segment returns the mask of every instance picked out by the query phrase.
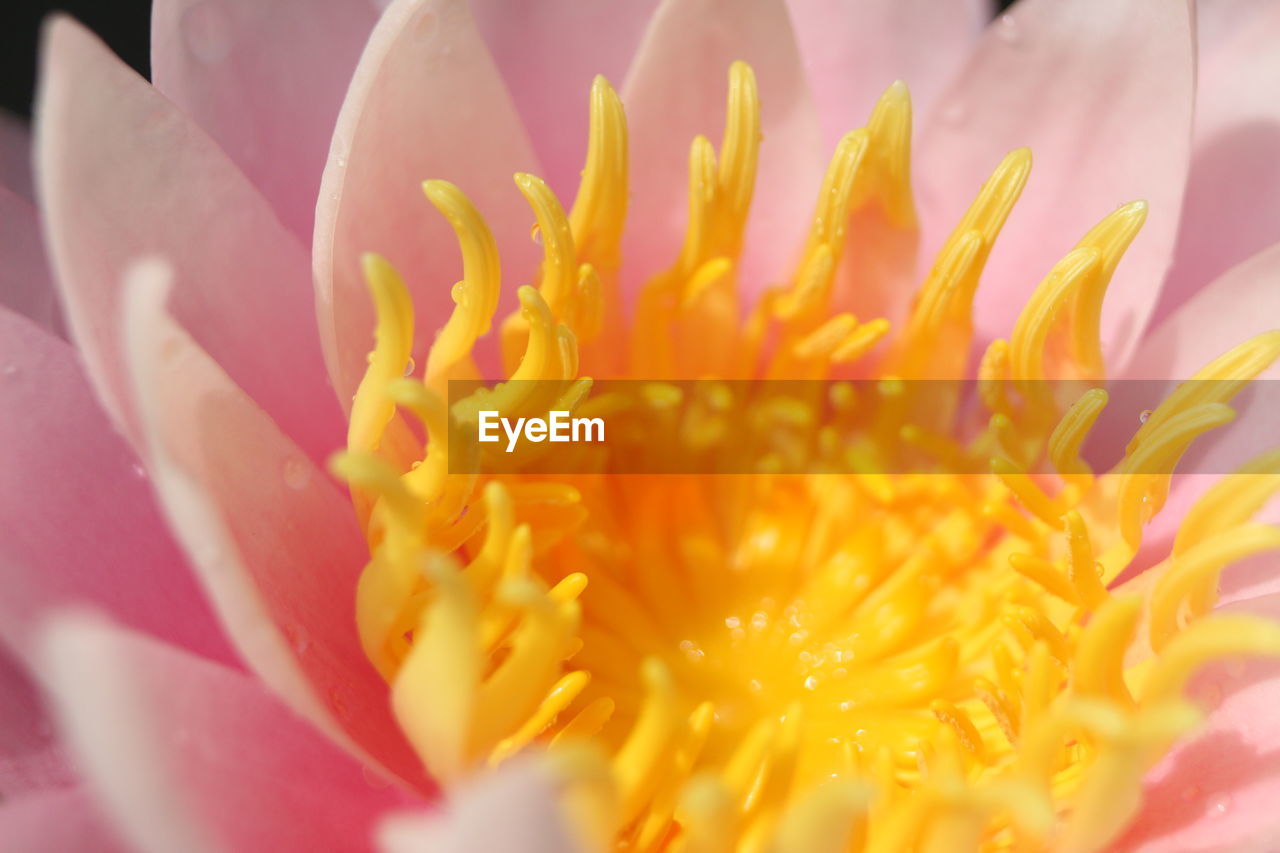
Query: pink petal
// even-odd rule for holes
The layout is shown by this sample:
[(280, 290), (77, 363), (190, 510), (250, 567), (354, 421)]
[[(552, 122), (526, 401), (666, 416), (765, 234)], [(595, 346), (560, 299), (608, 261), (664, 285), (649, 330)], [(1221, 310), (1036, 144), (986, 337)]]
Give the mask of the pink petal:
[(27, 122), (0, 109), (0, 186), (8, 189), (19, 196), (29, 201), (34, 200), (33, 182), (31, 158), (31, 135)]
[(1280, 34), (1280, 4), (1244, 0), (1211, 0), (1197, 6), (1198, 54), (1197, 92), (1193, 155), (1173, 267), (1163, 291), (1155, 320), (1161, 320), (1221, 273), (1271, 244), (1280, 234), (1280, 166), (1274, 154), (1280, 144), (1280, 106), (1275, 95), (1280, 89), (1280, 53), (1274, 49)]
[(78, 787), (43, 791), (0, 802), (0, 849), (25, 853), (65, 853), (70, 850), (79, 853), (113, 853), (127, 849), (116, 837), (115, 832), (99, 817), (97, 806), (83, 789)]
[(151, 851), (200, 850), (270, 851), (291, 849), (340, 850), (370, 848), (372, 822), (383, 809), (404, 801), (402, 793), (367, 782), (358, 764), (309, 728), (250, 677), (116, 627), (90, 614), (76, 613), (52, 621), (42, 644), (45, 666), (43, 675), (64, 734), (91, 788), (121, 831), (139, 849)]
[(46, 28), (37, 115), (37, 170), (51, 258), (73, 333), (109, 412), (133, 441), (138, 435), (136, 414), (126, 383), (118, 329), (120, 275), (137, 255), (160, 250), (180, 264), (182, 286), (175, 295), (175, 311), (219, 363), (312, 455), (319, 459), (341, 440), (343, 429), (324, 377), (314, 328), (312, 298), (304, 250), (220, 149), (150, 86), (116, 59), (95, 37), (67, 18), (57, 18)]
[(473, 781), (449, 797), (438, 814), (402, 813), (385, 819), (378, 832), (381, 849), (387, 853), (471, 853), (475, 851), (501, 851), (505, 853), (566, 853), (580, 849), (567, 830), (559, 808), (555, 781), (545, 767), (532, 760), (512, 762)]
[[(73, 784), (76, 778), (57, 742), (40, 696), (29, 680), (21, 665), (0, 648), (0, 804), (19, 796), (44, 789), (63, 787)], [(4, 844), (4, 831), (0, 828), (0, 849), (19, 849)]]
[[(1238, 663), (1214, 664), (1194, 680), (1190, 695), (1210, 713), (1204, 728), (1177, 746), (1148, 776), (1144, 807), (1135, 824), (1117, 844), (1117, 849), (1150, 853), (1192, 853), (1196, 851), (1269, 850), (1280, 835), (1280, 819), (1274, 811), (1280, 796), (1280, 726), (1273, 711), (1280, 700), (1280, 663), (1259, 661), (1242, 665)], [(1241, 610), (1280, 618), (1280, 596), (1274, 595), (1226, 606), (1226, 610)]]
[(568, 0), (549, 0), (535, 4), (510, 3), (506, 0), (474, 0), (471, 5), (477, 24), (510, 91), (545, 172), (542, 176), (559, 196), (567, 209), (576, 192), (586, 150), (588, 122), (588, 95), (594, 75), (603, 74), (613, 85), (619, 86), (658, 0), (634, 0), (624, 3), (605, 4)]
[(38, 216), (35, 207), (27, 200), (0, 185), (0, 303), (50, 330), (61, 324), (60, 314), (45, 255)]
[(1188, 164), (1194, 75), (1191, 19), (1186, 0), (1024, 0), (990, 27), (972, 60), (927, 116), (920, 137), (917, 177), (924, 216), (923, 249), (932, 256), (1001, 157), (1014, 148), (1030, 145), (1036, 160), (1031, 179), (989, 258), (974, 317), (980, 341), (1006, 336), (1034, 287), (1086, 231), (1121, 204), (1143, 198), (1151, 204), (1148, 221), (1117, 270), (1107, 295), (1102, 321), (1102, 338), (1110, 366), (1122, 365), (1145, 326), (1170, 263)]
[(504, 275), (504, 305), (513, 305), (516, 287), (530, 282), (540, 257), (528, 234), (534, 219), (511, 180), (516, 171), (541, 171), (508, 94), (462, 0), (394, 0), (379, 21), (360, 60), (341, 111), (321, 189), (313, 256), (321, 334), (335, 390), (346, 407), (365, 369), (374, 324), (372, 304), (359, 264), (363, 252), (378, 252), (400, 271), (415, 301), (418, 320), (414, 357), (423, 365), (427, 347), (452, 310), (451, 287), (461, 276), (461, 258), (452, 230), (424, 196), (421, 184), (426, 179), (446, 179), (460, 186), (486, 218), (499, 246)]
[(170, 276), (163, 266), (152, 262), (135, 269), (125, 287), (128, 356), (149, 463), (163, 509), (180, 542), (184, 545), (231, 639), (248, 664), (292, 706), (343, 743), (351, 741), (397, 773), (424, 787), (420, 766), (391, 717), (386, 686), (363, 655), (355, 632), (354, 603), (356, 580), (368, 557), (349, 499), (265, 415), (163, 309)]
[(689, 151), (696, 134), (705, 135), (718, 146), (723, 130), (729, 65), (740, 59), (752, 65), (759, 84), (763, 140), (760, 163), (741, 266), (740, 287), (749, 298), (790, 273), (801, 249), (825, 164), (817, 116), (783, 0), (703, 0), (696, 2), (665, 0), (656, 12), (630, 70), (623, 93), (631, 139), (631, 202), (624, 246), (625, 284), (633, 288), (675, 261), (686, 229)]
[(73, 349), (5, 309), (0, 309), (0, 447), (4, 448), (4, 472), (0, 482), (0, 637), (21, 653), (28, 653), (33, 632), (50, 609), (75, 602), (92, 603), (110, 612), (115, 619), (207, 656), (229, 662), (235, 658), (155, 507), (144, 470), (124, 440), (113, 431), (85, 379)]
[(157, 0), (152, 9), (152, 78), (156, 86), (211, 136), (267, 198), (284, 224), (306, 243), (311, 240), (317, 191), (336, 117), (357, 60), (377, 17), (374, 3), (345, 0)]
[(879, 96), (897, 79), (908, 84), (916, 114), (923, 114), (969, 54), (992, 10), (986, 0), (787, 0), (802, 57), (820, 114), (827, 147), (833, 147), (843, 134), (864, 124)]
[(1253, 336), (1280, 327), (1280, 242), (1236, 266), (1205, 287), (1145, 336), (1122, 375), (1126, 378), (1187, 378), (1213, 359)]

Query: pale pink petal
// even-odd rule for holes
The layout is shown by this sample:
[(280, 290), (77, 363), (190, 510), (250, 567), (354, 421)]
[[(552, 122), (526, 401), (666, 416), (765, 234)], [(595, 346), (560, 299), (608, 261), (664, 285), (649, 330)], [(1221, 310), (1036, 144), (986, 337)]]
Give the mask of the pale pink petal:
[(84, 377), (74, 351), (69, 345), (0, 307), (0, 447), (4, 447), (4, 472), (0, 479), (0, 625), (0, 637), (21, 654), (28, 653), (33, 632), (51, 609), (74, 602), (91, 603), (108, 611), (116, 619), (207, 656), (226, 661), (235, 660), (184, 559), (157, 513), (143, 467), (123, 439), (112, 429)]
[(119, 282), (125, 266), (138, 255), (161, 250), (181, 266), (181, 286), (175, 294), (175, 312), (234, 379), (315, 458), (321, 458), (343, 436), (340, 416), (325, 381), (314, 324), (314, 310), (304, 250), (220, 149), (154, 89), (114, 57), (98, 39), (67, 18), (57, 18), (46, 28), (37, 109), (37, 174), (51, 259), (73, 335), (110, 413), (133, 441), (138, 437), (136, 415), (127, 390), (119, 336)]
[(116, 838), (115, 831), (99, 817), (97, 806), (83, 789), (76, 787), (42, 791), (11, 799), (6, 797), (0, 804), (0, 849), (25, 853), (114, 853), (128, 849)]
[(366, 367), (366, 355), (372, 346), (373, 309), (359, 261), (364, 252), (377, 252), (398, 268), (413, 296), (418, 318), (414, 358), (423, 365), (426, 350), (452, 309), (451, 288), (461, 277), (461, 259), (453, 231), (423, 195), (422, 181), (441, 178), (460, 186), (487, 220), (501, 251), (505, 305), (513, 305), (517, 287), (531, 282), (540, 254), (528, 235), (534, 218), (511, 180), (516, 171), (541, 171), (510, 99), (463, 0), (394, 0), (380, 19), (361, 58), (339, 117), (321, 188), (313, 256), (321, 335), (335, 390), (346, 407)]
[(568, 207), (577, 190), (586, 147), (588, 123), (588, 95), (594, 75), (602, 74), (615, 86), (619, 86), (658, 0), (630, 0), (624, 3), (595, 3), (578, 0), (547, 0), (537, 3), (512, 3), (507, 0), (473, 0), (471, 6), (476, 22), (504, 78), (545, 172), (542, 176)]
[(476, 851), (499, 851), (503, 853), (571, 853), (580, 849), (568, 831), (558, 805), (555, 780), (544, 766), (533, 760), (518, 760), (476, 779), (452, 794), (437, 813), (401, 813), (384, 819), (378, 831), (379, 848), (387, 853), (472, 853)]
[(371, 0), (156, 0), (152, 14), (152, 79), (156, 87), (194, 119), (224, 150), (271, 203), (283, 223), (306, 242), (311, 240), (317, 191), (336, 117), (358, 58), (378, 15)]
[(738, 59), (752, 65), (759, 83), (763, 141), (739, 282), (748, 298), (789, 275), (801, 249), (825, 165), (817, 115), (783, 0), (665, 0), (656, 12), (627, 77), (623, 93), (631, 139), (631, 201), (624, 244), (625, 284), (632, 288), (676, 260), (687, 223), (690, 143), (701, 133), (718, 146), (724, 125), (729, 66)]
[(34, 195), (31, 156), (31, 136), (29, 127), (26, 121), (0, 109), (0, 185), (29, 201), (34, 200)]
[[(1271, 851), (1280, 835), (1280, 819), (1274, 808), (1280, 797), (1280, 728), (1274, 711), (1280, 699), (1280, 665), (1270, 660), (1246, 663), (1232, 662), (1212, 665), (1194, 680), (1189, 695), (1210, 713), (1203, 728), (1179, 745), (1154, 768), (1147, 781), (1143, 809), (1135, 823), (1117, 845), (1117, 849), (1147, 853), (1207, 853), (1211, 851)], [(1225, 605), (1224, 610), (1249, 612), (1280, 618), (1280, 595)]]
[(56, 294), (51, 281), (43, 245), (38, 215), (33, 204), (0, 185), (0, 303), (52, 331), (60, 322)]
[(348, 499), (163, 310), (169, 272), (153, 262), (137, 268), (126, 285), (126, 322), (128, 358), (152, 475), (165, 515), (187, 552), (229, 636), (248, 664), (287, 702), (345, 744), (351, 742), (402, 776), (423, 786), (420, 765), (391, 717), (385, 684), (362, 654), (355, 628), (355, 584), (368, 556)]
[[(65, 787), (74, 783), (76, 778), (59, 746), (38, 691), (28, 678), (22, 666), (0, 646), (0, 804), (19, 796), (44, 789)], [(3, 830), (0, 830), (0, 849), (18, 849), (6, 845)]]
[(922, 115), (968, 56), (992, 10), (988, 0), (788, 0), (802, 57), (820, 114), (826, 144), (832, 148), (843, 134), (864, 124), (879, 96), (896, 80), (903, 80), (910, 89), (914, 111)]
[(1187, 378), (1213, 359), (1254, 336), (1280, 327), (1280, 242), (1239, 264), (1202, 289), (1144, 337), (1122, 375), (1130, 379)]
[(43, 678), (64, 735), (88, 783), (123, 835), (142, 851), (198, 851), (357, 850), (371, 847), (372, 823), (383, 809), (405, 801), (397, 790), (368, 782), (358, 763), (326, 741), (250, 677), (114, 626), (92, 614), (74, 613), (54, 619), (42, 640)]
[(1275, 49), (1280, 36), (1280, 5), (1268, 0), (1210, 0), (1197, 5), (1198, 57), (1196, 110), (1192, 160), (1174, 262), (1154, 319), (1159, 322), (1214, 278), (1280, 238), (1280, 162), (1275, 155), (1280, 146), (1280, 52)]
[(926, 117), (920, 138), (917, 177), (924, 222), (923, 250), (931, 257), (1001, 158), (1016, 147), (1031, 146), (1035, 163), (1027, 187), (996, 243), (978, 292), (975, 321), (980, 341), (1006, 336), (1034, 287), (1092, 226), (1123, 203), (1144, 198), (1150, 205), (1149, 219), (1116, 271), (1103, 308), (1102, 338), (1109, 365), (1122, 366), (1145, 326), (1170, 263), (1188, 165), (1194, 77), (1191, 16), (1186, 0), (1023, 0), (988, 29), (974, 57)]

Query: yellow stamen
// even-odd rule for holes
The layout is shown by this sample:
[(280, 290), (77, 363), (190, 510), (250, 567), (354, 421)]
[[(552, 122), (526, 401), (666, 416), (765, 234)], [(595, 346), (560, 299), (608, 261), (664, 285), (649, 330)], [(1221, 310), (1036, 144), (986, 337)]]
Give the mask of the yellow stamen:
[[(1129, 203), (1101, 221), (1044, 278), (1006, 338), (990, 342), (976, 371), (981, 407), (966, 406), (951, 382), (939, 391), (921, 380), (967, 378), (974, 302), (984, 264), (1030, 173), (1030, 152), (1015, 150), (1000, 164), (936, 256), (901, 329), (856, 307), (885, 234), (915, 239), (910, 174), (910, 96), (898, 82), (835, 148), (793, 269), (775, 283), (740, 265), (760, 156), (786, 156), (762, 148), (759, 93), (750, 67), (733, 64), (720, 151), (702, 136), (690, 146), (687, 232), (677, 256), (642, 289), (629, 319), (617, 294), (629, 189), (625, 112), (602, 77), (591, 86), (588, 153), (578, 194), (569, 214), (539, 177), (515, 176), (544, 248), (537, 280), (514, 283), (520, 307), (499, 329), (504, 380), (446, 404), (448, 380), (474, 377), (502, 286), (496, 245), (480, 213), (454, 185), (427, 180), (424, 192), (457, 233), (464, 275), (419, 376), (405, 378), (415, 337), (412, 304), (393, 268), (372, 254), (364, 260), (378, 320), (369, 368), (354, 400), (346, 450), (331, 466), (349, 485), (371, 551), (353, 602), (362, 649), (388, 683), (395, 718), (428, 771), (446, 787), (519, 754), (539, 754), (561, 784), (564, 810), (587, 849), (726, 851), (1106, 849), (1141, 807), (1142, 775), (1199, 717), (1181, 696), (1199, 666), (1227, 655), (1280, 655), (1280, 627), (1255, 617), (1213, 614), (1218, 574), (1234, 560), (1280, 546), (1280, 532), (1250, 519), (1280, 487), (1280, 453), (1265, 456), (1213, 487), (1188, 515), (1148, 600), (1105, 586), (1137, 553), (1145, 523), (1165, 505), (1174, 468), (1196, 438), (1231, 420), (1230, 399), (1280, 354), (1280, 331), (1261, 335), (1217, 359), (1157, 406), (1112, 472), (1093, 472), (1081, 452), (1106, 403), (1099, 328), (1102, 300), (1115, 267), (1147, 216), (1144, 202)], [(513, 452), (500, 472), (451, 469), (489, 457), (450, 455), (451, 429), (473, 428), (481, 410), (522, 418), (582, 408), (641, 432), (655, 455), (705, 452), (739, 429), (736, 458), (752, 474), (597, 477), (589, 464), (574, 474), (548, 474), (546, 444)], [(728, 379), (824, 380), (854, 376), (877, 380), (866, 390), (843, 381), (736, 410)], [(1154, 659), (1126, 665), (1146, 605)], [(640, 380), (636, 404), (598, 391), (597, 378)], [(826, 468), (783, 474), (798, 451), (813, 450)], [(1047, 382), (1060, 378), (1080, 385), (1060, 395)], [(931, 474), (907, 470), (924, 458)]]

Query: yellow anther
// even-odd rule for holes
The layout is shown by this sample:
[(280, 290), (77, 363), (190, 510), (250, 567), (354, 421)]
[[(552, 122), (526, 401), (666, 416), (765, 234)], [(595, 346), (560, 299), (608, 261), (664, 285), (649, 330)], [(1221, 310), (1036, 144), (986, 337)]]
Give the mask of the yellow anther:
[(440, 330), (429, 351), (425, 372), (429, 384), (438, 377), (444, 377), (449, 369), (469, 358), (474, 342), (489, 330), (498, 304), (501, 272), (498, 251), (492, 235), (482, 216), (457, 187), (445, 181), (432, 180), (424, 182), (423, 189), (428, 199), (446, 218), (457, 235), (463, 259), (463, 280), (453, 286), (452, 295), (455, 306), (448, 320)]
[(433, 776), (443, 781), (457, 780), (469, 766), (473, 757), (468, 745), (478, 703), (481, 668), (476, 602), (454, 566), (445, 557), (428, 557), (427, 573), (433, 585), (433, 599), (415, 633), (415, 641), (392, 683), (391, 704), (399, 726), (426, 763)]
[(867, 126), (870, 136), (869, 161), (875, 177), (874, 190), (878, 196), (889, 221), (894, 227), (907, 229), (916, 227), (916, 217), (911, 189), (910, 168), (910, 146), (912, 127), (912, 113), (910, 96), (907, 86), (901, 81), (895, 81), (881, 96), (873, 110)]
[(953, 729), (961, 745), (979, 762), (985, 760), (985, 748), (982, 736), (967, 712), (950, 702), (942, 699), (935, 699), (930, 705), (930, 709), (936, 718)]
[(1128, 548), (1136, 549), (1142, 540), (1142, 526), (1162, 508), (1168, 492), (1170, 478), (1178, 462), (1194, 440), (1201, 434), (1230, 422), (1235, 416), (1234, 410), (1218, 401), (1190, 405), (1162, 420), (1158, 430), (1153, 430), (1118, 467), (1123, 477), (1117, 500), (1117, 511), (1121, 534)]
[[(1280, 528), (1257, 524), (1243, 524), (1205, 539), (1177, 554), (1159, 579), (1152, 594), (1151, 605), (1150, 636), (1152, 648), (1158, 652), (1164, 649), (1179, 629), (1179, 619), (1183, 606), (1194, 594), (1206, 589), (1216, 591), (1217, 580), (1223, 569), (1232, 563), (1264, 551), (1280, 549)], [(1202, 595), (1189, 610), (1188, 617), (1202, 617), (1213, 603), (1213, 591), (1207, 596)]]
[(590, 680), (589, 673), (577, 671), (566, 675), (557, 682), (538, 707), (526, 720), (515, 733), (499, 742), (489, 758), (490, 765), (496, 765), (515, 754), (529, 743), (552, 723), (555, 719), (586, 687)]
[(1078, 600), (1089, 610), (1097, 609), (1107, 598), (1107, 592), (1098, 573), (1093, 550), (1087, 528), (1079, 512), (1071, 510), (1062, 517), (1068, 544), (1069, 567), (1068, 574), (1077, 592)]
[(353, 451), (377, 451), (387, 425), (394, 415), (394, 404), (385, 392), (389, 384), (402, 377), (411, 360), (414, 334), (414, 314), (412, 301), (402, 280), (395, 270), (385, 259), (373, 254), (362, 256), (364, 275), (373, 297), (377, 320), (375, 331), (376, 346), (370, 356), (369, 365), (354, 397), (348, 428), (347, 447)]
[(1026, 471), (1007, 459), (996, 458), (991, 461), (991, 470), (1010, 491), (1022, 506), (1046, 524), (1056, 527), (1064, 510), (1051, 498), (1046, 495)]
[(626, 740), (614, 758), (613, 767), (621, 797), (622, 825), (628, 824), (635, 818), (659, 785), (661, 769), (665, 755), (677, 734), (681, 722), (676, 705), (675, 687), (666, 668), (657, 659), (648, 659), (643, 663), (642, 673), (645, 695), (637, 720)]
[(859, 129), (846, 134), (839, 142), (829, 164), (823, 180), (803, 256), (809, 258), (823, 245), (837, 258), (842, 250), (850, 209), (851, 199), (869, 143), (870, 135), (867, 129)]
[(1085, 285), (1075, 291), (1070, 312), (1071, 353), (1082, 375), (1089, 378), (1102, 378), (1105, 374), (1100, 334), (1100, 323), (1103, 299), (1116, 265), (1146, 220), (1148, 209), (1146, 201), (1136, 201), (1121, 207), (1107, 217), (1082, 238), (1076, 249), (1092, 249), (1100, 252), (1100, 263), (1096, 272)]
[(1127, 448), (1127, 453), (1133, 453), (1158, 429), (1170, 418), (1187, 409), (1210, 403), (1225, 403), (1230, 401), (1243, 387), (1273, 363), (1280, 354), (1280, 331), (1270, 331), (1257, 336), (1225, 353), (1194, 374), (1189, 381), (1183, 383), (1161, 402), (1137, 431)]
[(1153, 663), (1141, 688), (1140, 701), (1146, 707), (1173, 699), (1180, 695), (1188, 681), (1201, 666), (1214, 660), (1237, 657), (1280, 657), (1280, 625), (1254, 616), (1231, 614), (1214, 614), (1195, 622), (1173, 638)]
[(1063, 416), (1049, 437), (1047, 454), (1054, 468), (1063, 476), (1084, 475), (1091, 473), (1089, 466), (1080, 458), (1080, 451), (1090, 431), (1108, 402), (1108, 393), (1098, 387), (1083, 393)]
[(1103, 261), (1101, 252), (1094, 248), (1078, 248), (1066, 255), (1051, 271), (1034, 292), (1015, 324), (1010, 340), (1010, 377), (1021, 382), (1021, 386), (1033, 405), (1046, 405), (1051, 399), (1042, 381), (1050, 377), (1045, 365), (1045, 348), (1054, 323), (1063, 312), (1063, 308), (1081, 288), (1089, 288), (1099, 275)]
[(755, 75), (749, 65), (741, 61), (732, 63), (729, 72), (729, 92), (725, 126), (721, 147), (720, 166), (717, 181), (717, 195), (723, 200), (724, 208), (723, 214), (735, 228), (736, 233), (725, 234), (728, 239), (722, 251), (736, 256), (740, 247), (741, 236), (754, 191), (761, 136), (759, 95)]
[(590, 125), (587, 154), (581, 183), (569, 216), (570, 228), (581, 258), (611, 277), (619, 262), (619, 251), (628, 205), (628, 152), (626, 119), (620, 99), (604, 77), (598, 75), (593, 82), (590, 98)]
[(1076, 603), (1078, 599), (1078, 591), (1064, 572), (1057, 566), (1045, 559), (1022, 553), (1014, 553), (1009, 556), (1010, 565), (1014, 570), (1045, 588), (1049, 592), (1069, 603)]
[(542, 180), (529, 174), (519, 173), (515, 177), (515, 183), (534, 211), (539, 235), (544, 249), (544, 256), (540, 273), (539, 292), (557, 321), (566, 322), (575, 316), (574, 298), (576, 294), (578, 263), (574, 242), (569, 223), (558, 200)]
[(1142, 612), (1142, 598), (1135, 596), (1110, 598), (1099, 608), (1081, 634), (1072, 664), (1073, 688), (1080, 696), (1093, 696), (1114, 701), (1122, 707), (1132, 707), (1133, 701), (1124, 680), (1124, 654), (1131, 642)]
[(1244, 523), (1262, 508), (1270, 498), (1280, 490), (1280, 450), (1264, 455), (1214, 484), (1192, 507), (1182, 521), (1173, 544), (1172, 554), (1176, 557), (1208, 536), (1212, 536)]

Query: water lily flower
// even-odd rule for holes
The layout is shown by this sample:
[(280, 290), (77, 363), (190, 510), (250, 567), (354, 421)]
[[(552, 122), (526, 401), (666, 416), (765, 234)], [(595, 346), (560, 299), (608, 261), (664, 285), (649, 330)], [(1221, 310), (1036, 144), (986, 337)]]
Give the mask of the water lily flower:
[[(981, 0), (670, 0), (608, 4), (482, 0), (155, 0), (151, 86), (72, 20), (56, 17), (45, 29), (33, 144), (5, 125), (0, 190), (0, 639), (0, 848), (18, 850), (999, 850), (1267, 850), (1278, 844), (1280, 649), (1276, 452), (1223, 476), (1170, 474), (1167, 467), (1237, 416), (1232, 398), (1280, 355), (1280, 179), (1273, 151), (1280, 120), (1277, 5), (1230, 0), (1022, 0), (992, 23)], [(873, 460), (898, 437), (944, 460), (985, 453), (992, 473), (600, 478), (457, 473), (446, 458), (448, 381), (482, 376), (573, 383), (580, 379), (902, 379), (904, 406), (862, 445)], [(1090, 471), (1080, 449), (1108, 401), (1100, 390), (1057, 408), (1032, 398), (1041, 379), (1203, 379), (1176, 389), (1133, 426), (1115, 470)], [(910, 381), (982, 378), (990, 421), (970, 444)], [(1055, 474), (1033, 471), (1029, 448), (1039, 435)], [(508, 384), (490, 392), (511, 406), (535, 407)]]

